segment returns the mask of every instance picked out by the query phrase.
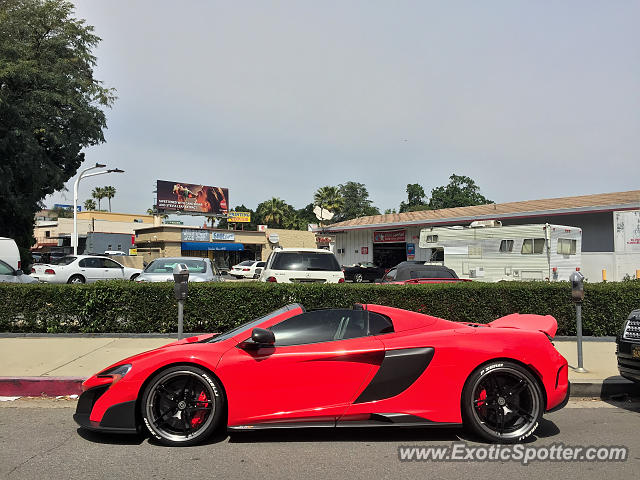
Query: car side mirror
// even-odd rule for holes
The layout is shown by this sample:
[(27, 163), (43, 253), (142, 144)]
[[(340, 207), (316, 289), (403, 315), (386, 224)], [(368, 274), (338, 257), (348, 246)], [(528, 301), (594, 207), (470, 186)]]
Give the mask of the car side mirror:
[(259, 345), (273, 345), (275, 342), (275, 337), (274, 333), (270, 330), (259, 328), (253, 328), (251, 338), (253, 342)]
[(15, 271), (15, 275), (18, 276), (20, 276), (24, 274), (24, 272), (20, 269), (19, 269)]

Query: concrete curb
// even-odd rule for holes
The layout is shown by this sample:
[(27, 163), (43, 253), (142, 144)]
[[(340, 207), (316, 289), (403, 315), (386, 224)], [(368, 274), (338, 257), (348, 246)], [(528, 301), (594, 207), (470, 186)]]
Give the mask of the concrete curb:
[(0, 377), (0, 396), (52, 396), (82, 394), (81, 384), (86, 378), (76, 377)]
[[(81, 385), (85, 378), (79, 377), (0, 377), (0, 396), (47, 396), (70, 395), (82, 393)], [(570, 398), (608, 398), (618, 395), (640, 396), (640, 383), (635, 383), (620, 377), (610, 377), (603, 380), (572, 380)]]

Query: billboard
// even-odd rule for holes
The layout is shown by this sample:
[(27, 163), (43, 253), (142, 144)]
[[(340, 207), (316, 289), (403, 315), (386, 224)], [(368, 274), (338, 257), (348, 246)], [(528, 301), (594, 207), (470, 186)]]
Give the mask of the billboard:
[(204, 215), (223, 215), (228, 213), (228, 189), (226, 188), (158, 180), (157, 183), (157, 201), (156, 206), (159, 211), (170, 212), (180, 212)]
[(228, 217), (227, 221), (231, 223), (249, 223), (251, 220), (251, 213), (249, 212), (237, 212), (232, 211), (228, 212)]
[(390, 230), (386, 231), (374, 231), (373, 236), (373, 243), (396, 243), (405, 242), (405, 230)]

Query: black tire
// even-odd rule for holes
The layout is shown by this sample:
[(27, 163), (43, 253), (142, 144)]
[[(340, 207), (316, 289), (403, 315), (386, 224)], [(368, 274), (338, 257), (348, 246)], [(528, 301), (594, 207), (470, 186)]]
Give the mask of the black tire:
[(354, 276), (353, 281), (356, 283), (362, 283), (364, 279), (362, 274), (360, 273), (356, 273)]
[(77, 274), (76, 275), (72, 275), (69, 279), (67, 283), (70, 284), (82, 284), (86, 283), (86, 279), (81, 275)]
[(481, 366), (471, 374), (464, 386), (461, 403), (464, 426), (473, 433), (490, 442), (501, 443), (517, 443), (529, 437), (537, 428), (545, 407), (544, 398), (539, 385), (532, 373), (520, 365), (509, 361), (494, 361)]
[(207, 371), (193, 366), (175, 366), (160, 372), (149, 382), (144, 391), (140, 405), (142, 422), (152, 437), (167, 446), (190, 446), (204, 441), (215, 430), (219, 427), (223, 417), (224, 403), (223, 391), (217, 379)]

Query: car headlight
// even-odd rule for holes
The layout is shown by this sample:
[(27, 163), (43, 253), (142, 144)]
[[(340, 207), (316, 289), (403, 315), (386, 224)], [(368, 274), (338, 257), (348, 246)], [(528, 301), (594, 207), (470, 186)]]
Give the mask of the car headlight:
[(132, 364), (122, 364), (124, 365), (119, 365), (106, 370), (97, 374), (97, 377), (102, 378), (107, 378), (109, 377), (114, 378), (112, 384), (114, 384), (122, 378), (129, 372), (132, 367)]

